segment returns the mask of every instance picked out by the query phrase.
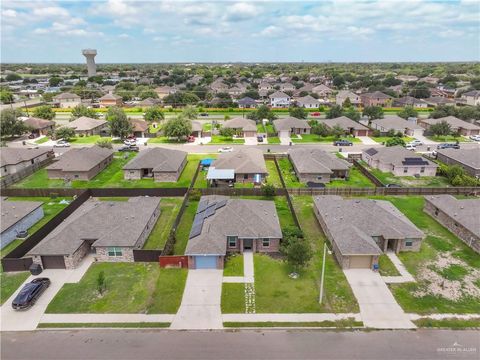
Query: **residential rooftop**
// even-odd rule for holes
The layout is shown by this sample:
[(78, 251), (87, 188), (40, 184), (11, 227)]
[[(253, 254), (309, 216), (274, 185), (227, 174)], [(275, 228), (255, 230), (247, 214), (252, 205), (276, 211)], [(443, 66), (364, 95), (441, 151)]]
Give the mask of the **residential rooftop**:
[(210, 165), (216, 169), (234, 169), (236, 173), (257, 174), (266, 174), (267, 172), (265, 160), (263, 156), (263, 152), (261, 149), (253, 148), (244, 148), (246, 149), (241, 149), (228, 153), (223, 153), (218, 156), (218, 158)]
[(327, 173), (332, 174), (334, 170), (348, 170), (351, 166), (351, 164), (330, 153), (317, 148), (295, 148), (288, 151), (289, 156), (295, 167), (300, 173)]
[(124, 170), (152, 169), (153, 172), (177, 172), (181, 165), (185, 160), (187, 156), (187, 152), (183, 151), (158, 147), (143, 150), (123, 167)]
[(26, 161), (30, 161), (51, 151), (48, 149), (40, 149), (42, 148), (34, 149), (16, 148), (4, 147), (0, 147), (0, 166), (14, 165)]
[(2, 233), (9, 228), (14, 225), (19, 221), (32, 212), (43, 205), (43, 202), (31, 201), (11, 201), (7, 198), (1, 197), (0, 200), (0, 207), (1, 215), (0, 228)]
[(46, 170), (78, 171), (88, 171), (93, 168), (106, 159), (111, 156), (114, 152), (113, 150), (100, 147), (95, 145), (96, 146), (90, 147), (74, 148), (69, 150), (59, 157), (57, 161), (48, 166)]

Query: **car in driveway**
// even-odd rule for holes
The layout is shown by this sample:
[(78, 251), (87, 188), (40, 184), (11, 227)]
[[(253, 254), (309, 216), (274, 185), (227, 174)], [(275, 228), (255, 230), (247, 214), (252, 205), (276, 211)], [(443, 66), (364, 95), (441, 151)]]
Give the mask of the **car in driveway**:
[(385, 187), (388, 188), (401, 188), (402, 186), (398, 184), (386, 184)]
[(263, 142), (264, 141), (264, 137), (262, 136), (257, 136), (257, 142)]
[(54, 147), (70, 147), (70, 145), (67, 141), (63, 140), (58, 140), (54, 145)]
[(26, 284), (20, 291), (15, 298), (12, 303), (12, 308), (15, 310), (25, 310), (33, 306), (38, 299), (41, 295), (50, 285), (50, 278), (37, 278)]
[(442, 143), (437, 146), (437, 149), (450, 149), (448, 148), (456, 149), (460, 149), (460, 144), (456, 143)]
[(136, 144), (136, 139), (125, 139), (124, 141), (124, 145), (131, 146), (135, 146)]
[(233, 148), (231, 147), (221, 147), (223, 148), (219, 148), (218, 151), (218, 152), (222, 153), (226, 153), (234, 151), (233, 150)]
[(353, 143), (347, 140), (337, 140), (335, 141), (334, 141), (333, 145), (336, 146), (353, 146)]
[(137, 152), (139, 151), (139, 147), (135, 145), (125, 145), (121, 147), (117, 150), (120, 152), (134, 151)]
[(416, 140), (413, 140), (408, 143), (407, 144), (407, 145), (411, 145), (417, 147), (415, 146), (420, 146), (424, 144), (419, 140), (415, 139)]
[(405, 147), (406, 150), (415, 151), (416, 149), (417, 148), (413, 145), (411, 144), (406, 144)]
[(320, 112), (312, 112), (310, 115), (314, 117), (320, 116), (321, 115)]
[(475, 141), (479, 142), (480, 140), (480, 135), (473, 135), (469, 137), (469, 139)]

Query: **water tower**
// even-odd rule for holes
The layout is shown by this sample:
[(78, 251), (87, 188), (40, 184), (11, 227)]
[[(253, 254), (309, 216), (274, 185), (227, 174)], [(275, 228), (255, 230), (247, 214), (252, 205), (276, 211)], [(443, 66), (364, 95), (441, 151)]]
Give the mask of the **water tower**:
[(88, 73), (88, 76), (91, 77), (96, 75), (96, 70), (95, 57), (97, 54), (97, 50), (95, 49), (84, 49), (83, 51), (82, 49), (82, 54), (86, 57)]

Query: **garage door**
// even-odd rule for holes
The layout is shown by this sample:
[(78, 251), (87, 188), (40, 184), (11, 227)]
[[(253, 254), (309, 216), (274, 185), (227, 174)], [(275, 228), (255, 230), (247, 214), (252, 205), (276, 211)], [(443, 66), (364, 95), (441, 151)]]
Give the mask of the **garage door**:
[(65, 269), (65, 265), (64, 258), (63, 256), (41, 256), (42, 260), (43, 268), (46, 269)]
[(371, 256), (350, 256), (350, 268), (370, 268), (371, 266), (372, 260)]
[(196, 255), (195, 260), (196, 269), (216, 269), (217, 265), (216, 256), (197, 256)]

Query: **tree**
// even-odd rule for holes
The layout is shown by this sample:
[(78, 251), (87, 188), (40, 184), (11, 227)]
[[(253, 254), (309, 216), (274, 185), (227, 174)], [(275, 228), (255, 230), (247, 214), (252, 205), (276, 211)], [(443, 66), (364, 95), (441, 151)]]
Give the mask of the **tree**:
[(78, 118), (83, 116), (96, 119), (98, 118), (98, 116), (97, 112), (93, 109), (89, 108), (84, 105), (80, 104), (73, 108), (71, 114), (71, 120), (74, 120)]
[(302, 107), (291, 107), (289, 110), (289, 115), (296, 118), (301, 119), (306, 119), (308, 116), (308, 112)]
[(337, 139), (345, 135), (345, 130), (341, 127), (339, 125), (335, 125), (331, 130), (330, 132), (332, 136), (333, 136)]
[(351, 101), (349, 97), (347, 97), (344, 101), (342, 105), (342, 107), (347, 108), (348, 108), (352, 107), (352, 105)]
[(339, 105), (333, 105), (326, 113), (326, 118), (329, 119), (337, 118), (342, 116), (343, 114), (343, 110), (341, 106)]
[(55, 113), (50, 105), (42, 105), (44, 106), (40, 106), (34, 109), (33, 114), (34, 117), (37, 117), (42, 119), (51, 120), (55, 118)]
[(246, 116), (249, 117), (247, 118), (255, 120), (258, 124), (259, 123), (264, 119), (268, 119), (270, 121), (276, 119), (276, 115), (266, 106), (264, 105), (260, 105), (257, 110), (253, 111)]
[(388, 147), (400, 145), (401, 146), (405, 146), (405, 142), (402, 138), (398, 137), (392, 137), (385, 142), (385, 146)]
[(164, 120), (165, 117), (163, 112), (162, 112), (160, 107), (156, 106), (152, 106), (146, 110), (144, 117), (147, 122), (158, 122), (162, 120)]
[(432, 135), (437, 136), (447, 136), (451, 134), (452, 132), (451, 126), (448, 122), (444, 121), (441, 121), (441, 122), (431, 125), (428, 130)]
[(326, 137), (330, 135), (330, 129), (323, 123), (318, 123), (312, 127), (312, 133), (323, 137)]
[(312, 257), (312, 252), (309, 243), (304, 239), (302, 239), (295, 237), (289, 240), (289, 242), (286, 248), (286, 254), (288, 263), (297, 271), (302, 268), (305, 267)]
[(0, 91), (0, 101), (4, 104), (8, 104), (13, 102), (14, 100), (13, 94), (9, 89), (3, 88)]
[(96, 145), (102, 148), (112, 149), (113, 147), (112, 142), (111, 140), (107, 138), (102, 138), (104, 139), (99, 139), (96, 143)]
[(182, 111), (182, 116), (190, 120), (196, 119), (198, 115), (198, 111), (196, 107), (192, 106), (186, 106)]
[(380, 119), (384, 117), (384, 115), (382, 107), (378, 106), (368, 106), (364, 108), (363, 113), (364, 116), (367, 116), (370, 121), (376, 119)]
[(23, 121), (18, 119), (20, 117), (24, 115), (20, 110), (16, 109), (6, 109), (0, 112), (0, 137), (9, 137), (19, 135), (21, 135), (29, 130), (25, 125)]
[(106, 289), (106, 281), (104, 273), (104, 271), (100, 271), (98, 274), (97, 279), (97, 290), (100, 295), (103, 295)]
[(353, 107), (348, 107), (350, 108), (346, 108), (343, 112), (343, 115), (351, 119), (351, 120), (358, 121), (360, 120), (361, 116), (360, 112), (358, 111)]
[(411, 90), (410, 95), (416, 98), (429, 98), (431, 94), (430, 90), (429, 89), (426, 85), (417, 85), (416, 87)]
[(267, 183), (267, 184), (262, 185), (262, 191), (265, 197), (273, 197), (275, 194), (275, 188), (273, 184), (271, 184)]
[(63, 79), (59, 77), (51, 77), (49, 80), (49, 85), (53, 87), (55, 87), (59, 85), (59, 84), (63, 82)]
[(235, 132), (234, 133), (234, 129), (230, 128), (222, 127), (219, 131), (220, 135), (227, 138), (232, 138)]
[(132, 125), (128, 119), (123, 109), (116, 107), (110, 107), (106, 115), (106, 119), (109, 123), (110, 130), (112, 135), (119, 137), (122, 139), (128, 136), (132, 131)]
[(412, 106), (407, 106), (397, 113), (398, 116), (404, 119), (408, 119), (410, 117), (418, 117), (418, 111)]
[(55, 130), (55, 137), (58, 139), (62, 139), (67, 141), (71, 138), (75, 137), (75, 131), (73, 128), (67, 127), (61, 127)]
[(173, 138), (177, 138), (179, 140), (190, 135), (192, 131), (192, 125), (190, 120), (182, 116), (178, 116), (178, 117), (168, 120), (164, 126), (163, 130), (165, 136)]
[(9, 82), (12, 81), (17, 81), (22, 79), (23, 78), (19, 75), (15, 73), (11, 73), (7, 75), (6, 74), (5, 80)]

